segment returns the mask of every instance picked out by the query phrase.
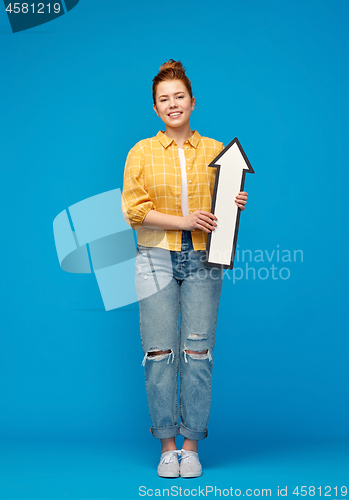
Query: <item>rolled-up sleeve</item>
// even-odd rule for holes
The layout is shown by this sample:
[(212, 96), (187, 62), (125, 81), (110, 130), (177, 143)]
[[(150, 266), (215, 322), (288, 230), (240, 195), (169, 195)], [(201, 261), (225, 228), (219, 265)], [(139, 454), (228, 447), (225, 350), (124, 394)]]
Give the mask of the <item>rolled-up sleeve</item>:
[(144, 177), (144, 156), (141, 145), (138, 142), (130, 151), (127, 157), (124, 173), (124, 177), (122, 197), (122, 209), (123, 215), (127, 223), (134, 229), (142, 225), (144, 219), (150, 210), (155, 209), (155, 206), (145, 188)]

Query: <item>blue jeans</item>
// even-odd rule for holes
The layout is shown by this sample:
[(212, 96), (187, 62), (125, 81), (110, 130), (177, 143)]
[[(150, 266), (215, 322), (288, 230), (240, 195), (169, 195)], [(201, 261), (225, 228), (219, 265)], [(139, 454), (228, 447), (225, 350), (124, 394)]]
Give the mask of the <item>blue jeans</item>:
[[(212, 355), (214, 347), (218, 309), (222, 285), (223, 270), (204, 266), (206, 251), (194, 251), (190, 231), (183, 231), (181, 251), (170, 251), (156, 247), (152, 248), (137, 246), (136, 269), (136, 288), (139, 300), (141, 340), (144, 354), (145, 378), (149, 409), (152, 422), (151, 432), (155, 438), (161, 439), (174, 437), (179, 433), (190, 439), (197, 440), (206, 438), (210, 410), (213, 360)], [(181, 422), (178, 428), (178, 377), (180, 365), (180, 389), (179, 406)], [(179, 336), (179, 309), (180, 311), (180, 339)], [(196, 351), (195, 355), (186, 351)]]

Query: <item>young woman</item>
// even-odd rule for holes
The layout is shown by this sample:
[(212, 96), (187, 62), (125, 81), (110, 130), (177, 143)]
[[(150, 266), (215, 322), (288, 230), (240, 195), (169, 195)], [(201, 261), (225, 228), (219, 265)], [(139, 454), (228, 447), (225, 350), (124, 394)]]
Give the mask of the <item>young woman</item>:
[[(207, 235), (219, 225), (219, 221), (210, 211), (216, 170), (207, 166), (224, 148), (223, 144), (191, 130), (190, 119), (195, 103), (190, 82), (181, 63), (172, 59), (163, 64), (153, 80), (153, 108), (165, 125), (165, 132), (161, 131), (154, 137), (140, 141), (129, 152), (125, 168), (122, 202), (125, 219), (138, 233), (136, 268), (136, 288), (139, 300), (141, 338), (144, 355), (145, 376), (149, 408), (152, 422), (151, 432), (154, 437), (161, 440), (161, 456), (157, 474), (162, 477), (198, 477), (203, 473), (198, 454), (198, 441), (207, 437), (207, 427), (210, 409), (212, 372), (212, 352), (214, 347), (217, 317), (222, 284), (222, 270), (204, 266)], [(240, 191), (235, 198), (236, 205), (244, 211), (248, 194)], [(175, 437), (179, 434), (185, 437), (181, 451), (176, 450)], [(179, 423), (178, 406), (178, 380), (179, 366), (180, 370)], [(180, 314), (180, 337), (179, 332), (179, 310)]]

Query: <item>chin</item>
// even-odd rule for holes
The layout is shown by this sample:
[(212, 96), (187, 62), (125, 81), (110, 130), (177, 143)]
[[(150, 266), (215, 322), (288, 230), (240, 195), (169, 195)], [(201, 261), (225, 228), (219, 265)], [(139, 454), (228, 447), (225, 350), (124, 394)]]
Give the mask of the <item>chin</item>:
[(181, 122), (177, 121), (179, 122), (169, 122), (171, 123), (167, 122), (166, 124), (168, 127), (175, 128), (182, 127), (182, 126), (187, 124), (187, 121), (179, 121)]

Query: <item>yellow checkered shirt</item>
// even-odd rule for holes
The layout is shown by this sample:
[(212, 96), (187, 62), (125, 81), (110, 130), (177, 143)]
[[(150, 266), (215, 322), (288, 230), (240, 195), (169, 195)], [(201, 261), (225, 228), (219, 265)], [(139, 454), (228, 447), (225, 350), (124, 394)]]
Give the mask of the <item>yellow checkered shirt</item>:
[[(125, 220), (138, 234), (138, 244), (147, 247), (160, 247), (168, 250), (181, 251), (182, 230), (167, 230), (148, 228), (142, 226), (143, 221), (148, 212), (153, 209), (163, 213), (183, 217), (181, 205), (181, 169), (179, 160), (178, 147), (175, 141), (166, 136), (162, 130), (154, 137), (142, 140), (131, 149), (126, 160), (122, 198), (122, 209)], [(184, 144), (188, 193), (188, 202), (189, 214), (199, 209), (211, 212), (211, 205), (216, 173), (216, 168), (208, 167), (212, 160), (224, 149), (224, 145), (216, 140), (200, 136), (195, 130), (193, 134)], [(199, 229), (192, 231), (193, 250), (206, 250), (207, 233)]]

